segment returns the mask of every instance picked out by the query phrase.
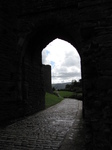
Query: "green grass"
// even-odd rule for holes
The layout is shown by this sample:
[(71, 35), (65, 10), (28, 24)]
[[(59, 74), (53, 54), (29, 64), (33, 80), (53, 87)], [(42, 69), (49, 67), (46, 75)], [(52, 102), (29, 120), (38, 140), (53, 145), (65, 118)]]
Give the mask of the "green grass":
[(73, 96), (74, 94), (74, 92), (66, 91), (59, 91), (60, 96), (64, 98), (68, 98)]
[(60, 102), (65, 98), (69, 98), (82, 99), (82, 93), (77, 93), (77, 94), (73, 92), (67, 91), (58, 91), (59, 94), (61, 97), (56, 96), (56, 92), (57, 93), (55, 90), (54, 93), (55, 94), (46, 93), (45, 98), (45, 108), (51, 107), (52, 106)]
[(67, 91), (59, 91), (60, 96), (64, 98), (72, 98), (82, 100), (83, 98), (83, 97), (82, 93), (73, 92)]
[(62, 101), (64, 99), (62, 98), (61, 98), (53, 94), (47, 93), (46, 92), (45, 99), (45, 107), (47, 108), (52, 106)]

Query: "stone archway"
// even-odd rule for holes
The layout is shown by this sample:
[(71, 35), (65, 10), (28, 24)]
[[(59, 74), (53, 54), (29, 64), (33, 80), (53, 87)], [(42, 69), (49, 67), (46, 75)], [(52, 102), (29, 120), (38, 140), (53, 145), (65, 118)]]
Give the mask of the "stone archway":
[[(1, 56), (0, 62), (1, 66), (0, 77), (0, 93), (1, 97), (0, 104), (0, 121), (8, 121), (11, 119), (15, 119), (19, 117), (24, 114), (34, 113), (37, 110), (32, 108), (35, 103), (36, 102), (32, 100), (30, 107), (26, 107), (26, 111), (23, 113), (25, 105), (23, 96), (24, 92), (24, 89), (28, 89), (26, 84), (26, 88), (21, 88), (25, 85), (23, 83), (24, 75), (24, 66), (26, 69), (29, 65), (28, 73), (34, 72), (31, 78), (37, 78), (34, 71), (36, 60), (38, 60), (37, 64), (38, 66), (38, 81), (41, 77), (41, 60), (40, 53), (44, 46), (57, 36), (70, 42), (77, 49), (79, 53), (81, 58), (84, 95), (84, 107), (85, 117), (89, 125), (88, 126), (92, 135), (88, 142), (90, 147), (93, 145), (92, 149), (111, 149), (112, 147), (111, 140), (112, 142), (112, 137), (111, 133), (112, 129), (112, 125), (111, 121), (112, 115), (112, 103), (111, 99), (112, 95), (112, 44), (112, 17), (111, 13), (112, 1), (110, 0), (97, 1), (80, 0), (74, 1), (66, 0), (61, 2), (56, 0), (50, 1), (49, 0), (45, 1), (37, 0), (39, 1), (31, 1), (23, 0), (20, 2), (16, 1), (14, 2), (5, 0), (7, 1), (0, 1), (1, 10), (1, 27), (0, 31), (1, 35), (1, 46), (0, 50)], [(37, 82), (39, 86), (43, 87), (41, 82)], [(40, 94), (43, 94), (42, 88), (40, 88)], [(27, 63), (27, 67), (23, 65)], [(31, 106), (30, 112), (28, 111)], [(26, 47), (22, 46), (26, 44)], [(39, 100), (41, 97), (38, 97)]]
[[(57, 26), (55, 22), (55, 24), (51, 23), (53, 24), (47, 24), (49, 25), (45, 27), (47, 28), (43, 28), (43, 24), (39, 29), (37, 28), (36, 30), (34, 27), (34, 31), (30, 34), (27, 36), (26, 41), (24, 52), (24, 55), (22, 51), (22, 66), (21, 71), (22, 69), (22, 73), (21, 75), (23, 80), (21, 84), (22, 86), (22, 92), (21, 92), (24, 105), (24, 114), (30, 114), (34, 112), (36, 112), (44, 108), (45, 107), (44, 96), (45, 95), (44, 88), (42, 69), (41, 52), (42, 50), (47, 44), (48, 43), (57, 37), (62, 38), (70, 42), (71, 44), (80, 47), (80, 43), (79, 46), (77, 42), (75, 43), (72, 36), (69, 32), (64, 29), (62, 29), (62, 26)], [(79, 37), (79, 35), (75, 36), (78, 37)], [(80, 51), (79, 51), (80, 53), (82, 52)]]

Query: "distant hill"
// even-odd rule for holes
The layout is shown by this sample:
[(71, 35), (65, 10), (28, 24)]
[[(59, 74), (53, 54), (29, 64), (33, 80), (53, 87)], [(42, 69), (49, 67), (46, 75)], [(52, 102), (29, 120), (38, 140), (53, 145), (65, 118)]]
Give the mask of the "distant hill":
[(65, 89), (66, 85), (67, 84), (71, 84), (71, 82), (67, 82), (69, 83), (60, 83), (52, 84), (52, 88), (53, 87), (56, 89)]

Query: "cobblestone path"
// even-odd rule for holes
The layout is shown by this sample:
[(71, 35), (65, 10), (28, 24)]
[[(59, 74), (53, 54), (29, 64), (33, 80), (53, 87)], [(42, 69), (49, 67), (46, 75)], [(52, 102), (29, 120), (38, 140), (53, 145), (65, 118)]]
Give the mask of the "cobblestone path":
[[(64, 99), (62, 102), (45, 110), (33, 115), (6, 127), (7, 128), (0, 129), (0, 150), (57, 150), (62, 147), (63, 143), (67, 136), (67, 132), (68, 134), (74, 123), (77, 127), (77, 121), (79, 121), (77, 116), (81, 111), (81, 101), (76, 100), (72, 99)], [(68, 138), (72, 138), (72, 132)]]

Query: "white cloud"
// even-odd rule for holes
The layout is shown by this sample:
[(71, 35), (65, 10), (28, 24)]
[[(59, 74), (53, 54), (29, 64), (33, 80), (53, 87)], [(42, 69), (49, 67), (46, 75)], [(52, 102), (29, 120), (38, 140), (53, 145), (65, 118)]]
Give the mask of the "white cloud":
[(80, 57), (76, 49), (69, 43), (59, 39), (56, 39), (53, 41), (43, 49), (42, 54), (42, 63), (45, 64), (50, 64), (52, 67), (52, 83), (69, 82), (75, 79), (76, 80), (80, 79), (81, 78), (80, 63)]

